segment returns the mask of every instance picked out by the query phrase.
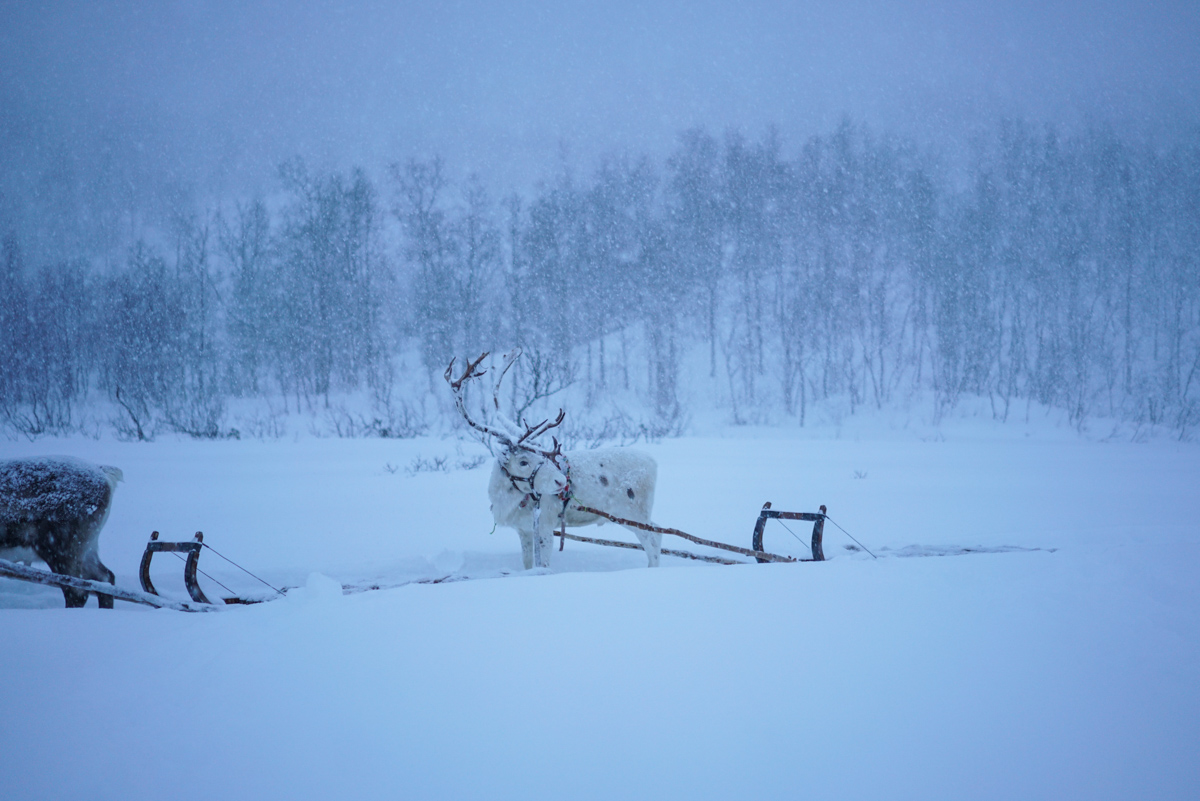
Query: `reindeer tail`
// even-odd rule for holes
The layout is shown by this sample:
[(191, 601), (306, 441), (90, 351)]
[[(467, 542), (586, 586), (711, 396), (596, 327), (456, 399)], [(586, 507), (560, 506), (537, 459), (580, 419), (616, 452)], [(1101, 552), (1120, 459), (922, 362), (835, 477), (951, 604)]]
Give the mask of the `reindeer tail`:
[(122, 470), (116, 467), (103, 465), (100, 468), (111, 488), (115, 490), (117, 484), (124, 479)]

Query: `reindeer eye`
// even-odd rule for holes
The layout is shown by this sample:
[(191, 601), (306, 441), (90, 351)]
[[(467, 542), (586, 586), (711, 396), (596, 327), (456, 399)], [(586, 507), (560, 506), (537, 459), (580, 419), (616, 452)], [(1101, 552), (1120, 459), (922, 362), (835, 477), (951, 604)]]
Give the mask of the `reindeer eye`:
[(528, 466), (528, 464), (529, 464), (527, 460), (522, 460), (520, 463), (521, 466)]

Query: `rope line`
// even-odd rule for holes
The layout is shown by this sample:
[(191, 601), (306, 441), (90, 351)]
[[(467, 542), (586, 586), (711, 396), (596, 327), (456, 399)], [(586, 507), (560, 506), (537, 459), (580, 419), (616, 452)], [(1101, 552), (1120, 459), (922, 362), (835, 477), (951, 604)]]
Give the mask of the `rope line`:
[(281, 596), (285, 596), (285, 593), (230, 559), (224, 556), (206, 543), (202, 543), (204, 547), (211, 551), (219, 557), (223, 559), (249, 575), (273, 590)]
[(835, 521), (826, 514), (825, 518), (835, 525), (840, 530), (844, 533), (864, 550), (874, 558), (877, 559), (879, 558), (874, 554), (864, 545)]
[[(202, 575), (220, 586), (231, 594), (236, 595), (236, 593), (218, 580), (197, 566), (196, 570)], [(186, 559), (177, 552), (171, 552), (176, 558), (186, 563)]]
[(810, 550), (811, 554), (811, 544), (806, 542), (792, 531), (780, 517), (775, 519), (798, 541)]

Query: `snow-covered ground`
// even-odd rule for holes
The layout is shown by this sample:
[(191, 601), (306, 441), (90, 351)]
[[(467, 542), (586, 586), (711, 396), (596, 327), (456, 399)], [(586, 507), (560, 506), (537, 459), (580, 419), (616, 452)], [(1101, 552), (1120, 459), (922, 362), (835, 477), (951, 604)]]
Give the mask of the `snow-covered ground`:
[[(640, 798), (1193, 799), (1200, 788), (1200, 445), (1165, 440), (1103, 442), (1060, 428), (949, 421), (937, 429), (752, 430), (643, 445), (660, 462), (655, 522), (747, 547), (759, 506), (813, 512), (819, 506), (881, 558), (845, 549), (849, 538), (827, 525), (824, 563), (721, 567), (665, 557), (663, 569), (645, 570), (642, 554), (569, 542), (548, 573), (522, 574), (516, 533), (492, 529), (486, 496), (488, 466), (463, 469), (483, 448), (449, 439), (119, 443), (88, 439), (0, 443), (0, 456), (63, 453), (120, 467), (125, 475), (100, 545), (103, 561), (132, 589), (148, 532), (179, 540), (204, 530), (206, 542), (274, 585), (294, 587), (283, 600), (192, 615), (118, 603), (116, 610), (64, 610), (60, 591), (0, 579), (0, 677), (0, 797), (16, 799)], [(208, 552), (199, 566), (238, 594), (272, 593)], [(154, 581), (165, 594), (183, 598), (182, 565), (164, 553), (155, 558)], [(343, 595), (337, 584), (396, 584), (447, 577), (478, 577)], [(772, 522), (768, 549), (804, 555), (802, 542)], [(957, 546), (1037, 549), (922, 558)], [(441, 458), (451, 470), (410, 472), (415, 461)], [(634, 540), (612, 525), (578, 533)], [(202, 577), (211, 597), (226, 591)], [(810, 527), (791, 523), (801, 541)]]

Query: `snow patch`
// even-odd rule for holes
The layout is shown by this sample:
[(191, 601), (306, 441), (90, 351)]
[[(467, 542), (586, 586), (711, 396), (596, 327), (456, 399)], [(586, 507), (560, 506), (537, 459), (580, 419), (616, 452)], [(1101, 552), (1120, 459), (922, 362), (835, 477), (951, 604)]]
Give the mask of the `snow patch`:
[(304, 587), (295, 587), (287, 592), (286, 597), (287, 602), (307, 605), (316, 603), (325, 604), (343, 598), (343, 588), (341, 582), (320, 573), (314, 572), (309, 574)]
[(432, 565), (435, 571), (441, 575), (449, 575), (457, 573), (462, 570), (465, 562), (463, 553), (444, 549), (432, 559)]

